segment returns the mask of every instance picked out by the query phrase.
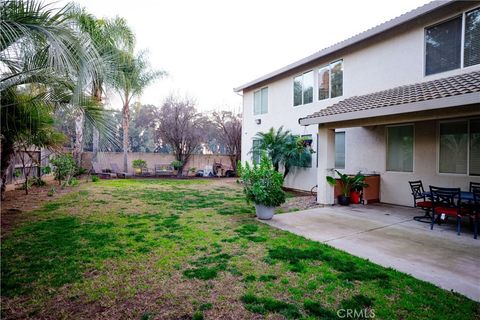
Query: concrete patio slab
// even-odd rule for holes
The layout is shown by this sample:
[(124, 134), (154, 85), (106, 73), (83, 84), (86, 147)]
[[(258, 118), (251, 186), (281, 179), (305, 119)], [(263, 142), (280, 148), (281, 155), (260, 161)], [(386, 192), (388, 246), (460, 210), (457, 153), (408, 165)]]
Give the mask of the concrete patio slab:
[(430, 224), (414, 221), (412, 217), (423, 213), (417, 209), (377, 204), (375, 205), (342, 207), (336, 206), (275, 215), (272, 220), (264, 222), (274, 227), (300, 235), (310, 239), (325, 243), (354, 255), (368, 259), (375, 263), (407, 273), (419, 279), (430, 282), (444, 289), (456, 291), (476, 301), (480, 301), (480, 237), (475, 241), (468, 225), (464, 224), (461, 236), (457, 236), (454, 223), (445, 223), (440, 226), (435, 225), (434, 230), (430, 230)]

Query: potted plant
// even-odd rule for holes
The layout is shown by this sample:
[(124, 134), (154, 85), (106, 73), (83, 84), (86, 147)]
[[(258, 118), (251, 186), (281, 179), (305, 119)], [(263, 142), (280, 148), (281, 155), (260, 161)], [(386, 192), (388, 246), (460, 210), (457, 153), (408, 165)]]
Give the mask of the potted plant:
[(132, 166), (135, 170), (135, 174), (141, 174), (142, 172), (142, 168), (145, 168), (147, 166), (147, 162), (145, 160), (141, 159), (140, 159), (133, 160), (132, 165)]
[(238, 171), (243, 183), (243, 188), (247, 201), (255, 203), (256, 214), (259, 219), (268, 220), (272, 218), (276, 207), (284, 203), (286, 198), (285, 193), (282, 189), (283, 181), (282, 173), (276, 172), (272, 164), (264, 152), (261, 158), (259, 166), (255, 162), (252, 168), (247, 161), (244, 166), (239, 166)]
[(330, 176), (325, 177), (327, 181), (330, 185), (334, 186), (338, 183), (340, 184), (341, 194), (337, 198), (339, 204), (347, 206), (350, 204), (350, 195), (353, 190), (360, 190), (364, 187), (368, 186), (364, 181), (366, 177), (359, 172), (354, 176), (340, 173), (338, 170), (334, 170), (338, 175), (340, 179), (337, 181), (334, 177)]

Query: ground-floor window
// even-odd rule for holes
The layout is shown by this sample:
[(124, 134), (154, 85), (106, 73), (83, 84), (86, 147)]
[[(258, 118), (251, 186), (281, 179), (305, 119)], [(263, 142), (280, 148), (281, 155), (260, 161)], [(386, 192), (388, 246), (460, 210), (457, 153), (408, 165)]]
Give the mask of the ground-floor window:
[(259, 139), (253, 139), (252, 144), (252, 159), (253, 163), (260, 163), (260, 157), (261, 155), (259, 150), (258, 149), (259, 146), (261, 142)]
[(413, 172), (414, 129), (414, 125), (401, 125), (397, 126), (391, 126), (387, 127), (387, 158), (386, 169), (387, 171), (406, 172)]
[(345, 132), (336, 132), (335, 135), (335, 168), (338, 169), (345, 169)]
[(440, 123), (439, 134), (439, 172), (444, 173), (480, 175), (480, 119), (466, 120), (443, 122)]

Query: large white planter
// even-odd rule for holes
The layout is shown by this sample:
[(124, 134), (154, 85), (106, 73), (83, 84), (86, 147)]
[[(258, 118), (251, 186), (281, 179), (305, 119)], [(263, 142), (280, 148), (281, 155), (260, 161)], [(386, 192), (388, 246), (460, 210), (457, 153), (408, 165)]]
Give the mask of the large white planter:
[(275, 207), (269, 207), (259, 204), (255, 204), (256, 211), (256, 215), (259, 219), (264, 220), (271, 220), (274, 215)]

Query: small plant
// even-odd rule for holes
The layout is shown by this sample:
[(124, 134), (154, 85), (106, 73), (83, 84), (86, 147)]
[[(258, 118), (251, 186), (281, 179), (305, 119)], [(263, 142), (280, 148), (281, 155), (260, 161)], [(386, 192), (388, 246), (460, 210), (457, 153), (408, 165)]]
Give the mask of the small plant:
[(96, 175), (92, 175), (91, 179), (92, 177), (92, 182), (98, 182), (99, 181), (99, 177)]
[(32, 177), (32, 181), (33, 185), (40, 187), (41, 186), (45, 186), (47, 184), (44, 180), (43, 181), (41, 177)]
[(175, 170), (179, 170), (183, 165), (183, 163), (181, 161), (175, 160), (171, 162), (171, 165)]
[(77, 169), (74, 176), (76, 176), (77, 177), (87, 173), (89, 171), (85, 168), (81, 167), (77, 167)]
[(13, 174), (15, 178), (19, 178), (21, 175), (22, 174), (20, 169), (15, 169), (14, 173)]
[[(55, 166), (54, 171), (55, 179), (60, 182), (58, 183), (63, 186), (70, 185), (70, 181), (73, 177), (77, 171), (77, 166), (71, 154), (65, 154), (57, 156), (50, 162)], [(61, 182), (66, 181), (66, 184)]]
[(286, 201), (286, 193), (282, 190), (283, 180), (283, 175), (275, 170), (271, 162), (265, 153), (263, 153), (259, 164), (258, 166), (255, 162), (252, 167), (247, 161), (244, 166), (239, 166), (238, 169), (240, 175), (244, 186), (243, 190), (246, 196), (247, 201), (263, 205), (267, 207), (275, 207), (280, 205)]
[[(351, 191), (361, 189), (368, 186), (364, 181), (366, 177), (359, 172), (353, 177), (346, 174), (342, 174), (337, 170), (334, 171), (339, 175), (340, 179), (339, 184), (340, 182), (341, 191), (343, 196), (348, 197)], [(329, 184), (336, 187), (337, 181), (333, 176), (327, 176), (326, 179)]]
[(145, 160), (141, 159), (137, 159), (132, 161), (132, 167), (138, 169), (145, 168), (147, 166), (147, 162)]
[(188, 172), (195, 173), (197, 169), (195, 168), (197, 167), (192, 167), (188, 170), (190, 171)]
[(53, 187), (47, 192), (47, 196), (51, 197), (56, 193), (56, 189)]
[(43, 175), (50, 174), (52, 172), (52, 168), (51, 167), (47, 165), (47, 166), (41, 168), (41, 174)]

